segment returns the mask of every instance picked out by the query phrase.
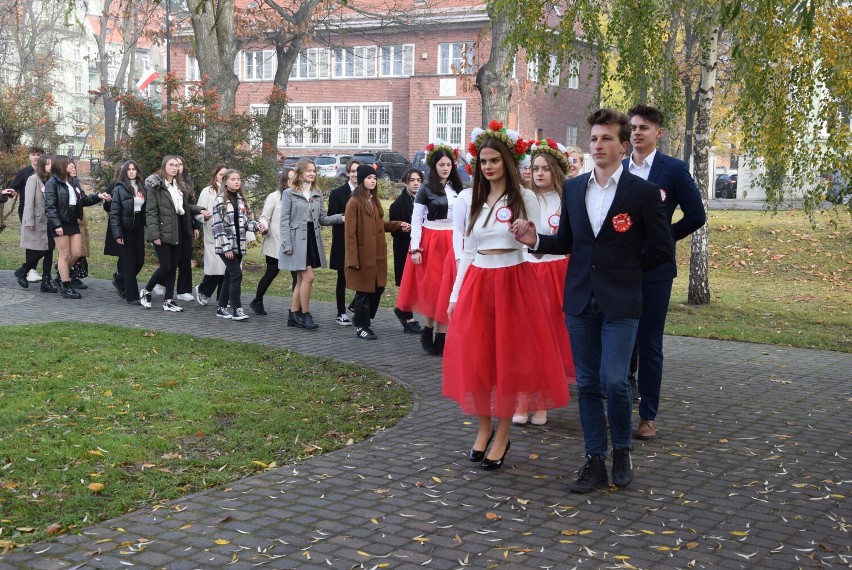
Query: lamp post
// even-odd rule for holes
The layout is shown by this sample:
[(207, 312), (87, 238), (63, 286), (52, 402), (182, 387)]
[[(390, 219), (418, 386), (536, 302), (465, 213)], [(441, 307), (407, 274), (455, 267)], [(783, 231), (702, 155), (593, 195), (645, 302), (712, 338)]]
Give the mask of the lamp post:
[[(165, 3), (166, 8), (165, 21), (166, 47), (166, 78), (170, 72), (170, 0), (166, 0)], [(166, 88), (166, 110), (171, 111), (171, 90), (166, 82), (165, 86)]]

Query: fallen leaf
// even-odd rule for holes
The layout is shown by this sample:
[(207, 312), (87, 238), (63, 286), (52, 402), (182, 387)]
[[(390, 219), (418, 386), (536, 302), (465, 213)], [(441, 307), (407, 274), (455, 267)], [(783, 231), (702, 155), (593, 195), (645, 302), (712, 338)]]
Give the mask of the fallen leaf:
[(485, 516), (486, 516), (487, 519), (492, 520), (496, 520), (498, 521), (502, 519), (502, 516), (492, 512), (487, 512)]
[(225, 545), (230, 544), (230, 541), (226, 539), (216, 539), (214, 542), (215, 544), (220, 545)]
[(94, 492), (98, 492), (102, 491), (105, 487), (106, 486), (102, 483), (91, 483), (86, 487), (90, 490)]
[(358, 555), (360, 555), (366, 557), (370, 557), (371, 555), (363, 551), (357, 550), (359, 551), (356, 551)]
[(689, 542), (685, 545), (687, 549), (693, 549), (699, 546), (699, 543), (697, 542), (691, 541), (693, 542)]
[(54, 523), (50, 525), (45, 529), (46, 534), (51, 535), (56, 534), (62, 531), (62, 525), (58, 523)]

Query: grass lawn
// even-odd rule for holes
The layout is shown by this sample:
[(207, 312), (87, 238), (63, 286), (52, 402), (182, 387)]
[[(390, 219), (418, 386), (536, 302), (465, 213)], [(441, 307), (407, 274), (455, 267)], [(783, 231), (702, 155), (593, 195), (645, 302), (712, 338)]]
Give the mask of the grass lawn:
[(395, 423), (410, 411), (410, 396), (405, 388), (365, 368), (254, 345), (108, 326), (55, 324), (0, 329), (0, 458), (0, 548), (9, 543), (28, 543), (58, 532), (64, 532), (261, 471), (361, 441)]

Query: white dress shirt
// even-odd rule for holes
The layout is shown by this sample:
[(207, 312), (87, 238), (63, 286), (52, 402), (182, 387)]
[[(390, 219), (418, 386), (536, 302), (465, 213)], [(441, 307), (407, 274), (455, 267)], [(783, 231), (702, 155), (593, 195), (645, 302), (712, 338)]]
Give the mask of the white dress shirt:
[(637, 165), (633, 160), (632, 153), (629, 163), (629, 172), (646, 180), (648, 180), (650, 172), (657, 150), (655, 149), (654, 151), (644, 158), (641, 164)]
[(623, 172), (623, 166), (619, 165), (619, 167), (606, 182), (604, 186), (600, 186), (596, 179), (594, 171), (590, 175), (585, 197), (585, 203), (590, 222), (595, 236), (599, 234), (605, 220), (607, 214), (613, 202), (617, 186), (620, 178)]

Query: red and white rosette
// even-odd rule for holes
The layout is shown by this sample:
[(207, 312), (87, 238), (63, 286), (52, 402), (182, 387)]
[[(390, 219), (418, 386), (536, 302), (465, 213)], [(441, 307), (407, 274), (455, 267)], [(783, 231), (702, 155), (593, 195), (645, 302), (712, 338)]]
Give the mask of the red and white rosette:
[(621, 233), (625, 233), (632, 227), (633, 223), (631, 218), (629, 214), (625, 213), (621, 213), (613, 217), (612, 222), (613, 227), (617, 232)]
[(548, 217), (548, 224), (553, 230), (557, 230), (559, 226), (560, 220), (560, 215), (556, 214), (554, 214)]
[(506, 206), (502, 206), (497, 209), (495, 216), (496, 219), (500, 222), (508, 224), (511, 223), (513, 216), (511, 209)]

